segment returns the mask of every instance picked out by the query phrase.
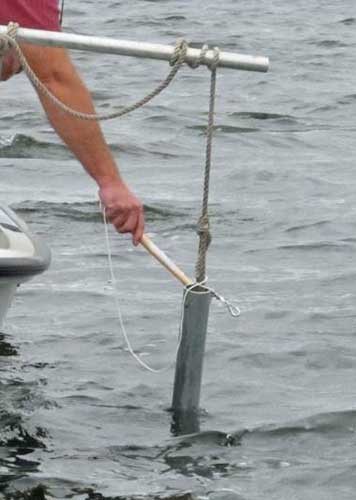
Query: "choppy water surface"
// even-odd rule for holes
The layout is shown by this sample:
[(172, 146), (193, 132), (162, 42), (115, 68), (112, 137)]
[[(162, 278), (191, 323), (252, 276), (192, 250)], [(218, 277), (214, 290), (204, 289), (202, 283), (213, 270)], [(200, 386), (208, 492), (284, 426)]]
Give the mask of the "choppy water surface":
[[(354, 1), (299, 0), (295, 2), (224, 1), (108, 1), (80, 0), (66, 3), (65, 28), (71, 31), (174, 44), (181, 35), (196, 43), (218, 44), (226, 50), (270, 56), (271, 72), (265, 75), (221, 70), (218, 83), (217, 124), (211, 199), (213, 242), (209, 256), (209, 282), (227, 296), (238, 299), (243, 315), (233, 321), (218, 304), (212, 306), (202, 399), (201, 433), (185, 437), (173, 437), (169, 412), (174, 368), (157, 376), (146, 373), (129, 357), (120, 333), (109, 276), (103, 228), (98, 211), (95, 186), (50, 129), (24, 76), (1, 86), (2, 118), (0, 122), (0, 199), (12, 206), (52, 246), (52, 269), (20, 290), (0, 339), (0, 498), (16, 498), (32, 491), (32, 498), (50, 498), (183, 497), (187, 499), (352, 500), (356, 485), (356, 324), (356, 237), (355, 113), (356, 109), (356, 10)], [(208, 85), (208, 71), (184, 69), (175, 83), (159, 99), (129, 117), (105, 124), (104, 130), (127, 180), (146, 204), (147, 231), (189, 274), (193, 274), (197, 242), (194, 227), (200, 207)], [(174, 361), (181, 297), (181, 288), (141, 250), (133, 249), (127, 238), (112, 236), (115, 270), (126, 325), (135, 348), (154, 366), (161, 367)], [(144, 95), (168, 72), (165, 63), (83, 54), (73, 55), (94, 96), (98, 110), (122, 106)]]

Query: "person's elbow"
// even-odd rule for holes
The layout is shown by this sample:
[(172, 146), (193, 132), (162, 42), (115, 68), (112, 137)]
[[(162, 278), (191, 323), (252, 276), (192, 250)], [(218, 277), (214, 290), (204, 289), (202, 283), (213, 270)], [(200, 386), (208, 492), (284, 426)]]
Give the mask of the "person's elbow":
[(67, 52), (63, 49), (44, 47), (25, 46), (23, 50), (29, 64), (37, 77), (49, 90), (63, 87), (70, 86), (73, 79), (77, 78), (76, 72)]

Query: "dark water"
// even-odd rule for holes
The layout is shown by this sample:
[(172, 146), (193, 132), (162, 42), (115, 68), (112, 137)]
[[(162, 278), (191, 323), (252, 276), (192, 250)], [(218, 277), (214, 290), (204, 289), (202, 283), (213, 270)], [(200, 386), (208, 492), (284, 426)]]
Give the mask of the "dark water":
[[(120, 333), (109, 276), (103, 227), (98, 211), (95, 188), (46, 123), (29, 84), (22, 76), (1, 87), (2, 117), (0, 124), (1, 200), (13, 206), (51, 246), (54, 260), (48, 273), (21, 288), (0, 339), (0, 499), (16, 497), (94, 499), (125, 497), (173, 497), (203, 500), (300, 500), (350, 500), (355, 498), (356, 478), (356, 257), (356, 176), (355, 172), (356, 92), (356, 6), (354, 1), (332, 2), (324, 0), (212, 2), (176, 0), (122, 2), (77, 0), (66, 5), (65, 28), (72, 31), (173, 44), (181, 35), (196, 43), (217, 44), (226, 50), (270, 56), (272, 70), (266, 75), (221, 70), (218, 83), (217, 124), (211, 198), (213, 242), (209, 256), (209, 282), (222, 293), (240, 302), (242, 318), (233, 321), (217, 303), (212, 307), (203, 386), (201, 434), (177, 438), (170, 433), (173, 368), (159, 375), (150, 375), (137, 366), (128, 353)], [(147, 231), (189, 274), (193, 274), (196, 250), (194, 227), (200, 207), (208, 85), (208, 72), (184, 69), (172, 87), (147, 107), (126, 118), (105, 124), (104, 130), (125, 176), (147, 206)], [(141, 250), (134, 250), (126, 238), (112, 236), (114, 263), (125, 322), (135, 348), (156, 368), (174, 362), (182, 289)], [(78, 65), (95, 98), (98, 110), (125, 105), (147, 93), (167, 72), (166, 64), (76, 53)]]

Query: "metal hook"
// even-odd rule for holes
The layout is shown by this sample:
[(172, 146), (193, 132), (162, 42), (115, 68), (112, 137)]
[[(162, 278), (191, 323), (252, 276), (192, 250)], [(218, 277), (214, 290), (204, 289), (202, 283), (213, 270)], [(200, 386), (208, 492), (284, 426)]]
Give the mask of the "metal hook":
[(236, 318), (240, 316), (241, 315), (241, 311), (238, 306), (229, 301), (222, 296), (218, 294), (215, 290), (211, 289), (211, 292), (214, 298), (215, 298), (224, 304), (227, 308), (232, 317)]

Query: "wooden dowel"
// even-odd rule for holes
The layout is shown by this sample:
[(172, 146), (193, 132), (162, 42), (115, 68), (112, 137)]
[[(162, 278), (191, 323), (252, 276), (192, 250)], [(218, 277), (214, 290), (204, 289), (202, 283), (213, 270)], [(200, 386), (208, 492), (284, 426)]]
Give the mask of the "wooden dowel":
[(165, 253), (158, 248), (146, 234), (144, 234), (140, 242), (145, 249), (159, 262), (174, 276), (185, 286), (193, 285), (191, 284), (195, 283), (187, 276), (185, 274)]

